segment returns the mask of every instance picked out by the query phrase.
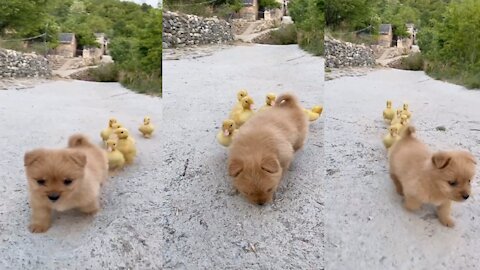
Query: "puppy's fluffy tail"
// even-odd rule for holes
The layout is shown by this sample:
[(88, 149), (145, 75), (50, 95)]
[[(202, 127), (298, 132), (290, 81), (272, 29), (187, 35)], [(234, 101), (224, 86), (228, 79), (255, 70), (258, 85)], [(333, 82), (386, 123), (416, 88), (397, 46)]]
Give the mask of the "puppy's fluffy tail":
[(297, 108), (299, 105), (298, 100), (293, 94), (287, 93), (285, 94), (283, 94), (278, 97), (275, 102), (275, 105), (281, 107), (293, 108)]
[(400, 133), (401, 138), (407, 138), (412, 137), (412, 134), (414, 134), (416, 130), (415, 131), (415, 127), (408, 125), (410, 126), (407, 126), (402, 133), (401, 135)]
[(79, 147), (88, 146), (92, 146), (92, 144), (86, 136), (82, 134), (75, 134), (71, 136), (70, 137), (68, 141), (68, 147), (72, 148)]

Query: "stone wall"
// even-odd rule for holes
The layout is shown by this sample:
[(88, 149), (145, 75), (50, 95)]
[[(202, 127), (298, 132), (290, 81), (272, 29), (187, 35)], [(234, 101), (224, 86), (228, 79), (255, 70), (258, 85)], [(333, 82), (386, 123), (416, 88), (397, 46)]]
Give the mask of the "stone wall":
[(49, 77), (51, 74), (51, 70), (48, 64), (48, 60), (42, 56), (34, 54), (26, 54), (11, 50), (0, 49), (0, 78), (14, 78), (37, 77)]
[(329, 38), (325, 38), (325, 66), (329, 68), (353, 67), (364, 66), (375, 66), (375, 58), (373, 50), (367, 46), (354, 44), (333, 39)]
[(224, 43), (232, 41), (234, 39), (232, 26), (227, 21), (219, 19), (215, 17), (211, 18), (205, 18), (193, 15), (180, 14), (166, 11), (163, 15), (163, 48), (179, 47), (193, 45), (216, 44)]

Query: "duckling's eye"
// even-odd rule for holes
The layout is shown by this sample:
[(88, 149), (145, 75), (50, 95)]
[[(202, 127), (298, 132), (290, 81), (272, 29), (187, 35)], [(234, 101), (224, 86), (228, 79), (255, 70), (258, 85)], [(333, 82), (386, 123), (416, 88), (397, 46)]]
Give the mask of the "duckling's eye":
[(68, 178), (64, 180), (64, 184), (67, 186), (71, 184), (72, 184), (73, 180), (72, 179), (68, 179)]
[(457, 181), (453, 180), (455, 181), (450, 181), (448, 182), (450, 186), (455, 187), (457, 185)]
[(46, 182), (47, 181), (43, 179), (39, 179), (35, 181), (38, 182), (36, 183), (42, 186), (45, 186)]

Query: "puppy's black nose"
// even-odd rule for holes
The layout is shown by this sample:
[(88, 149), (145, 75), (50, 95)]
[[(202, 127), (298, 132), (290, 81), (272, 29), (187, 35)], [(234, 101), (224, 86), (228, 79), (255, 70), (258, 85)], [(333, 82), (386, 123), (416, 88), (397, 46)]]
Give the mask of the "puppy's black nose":
[(60, 194), (56, 193), (51, 193), (53, 194), (49, 194), (48, 197), (51, 201), (55, 202), (56, 201), (60, 198)]
[(467, 200), (469, 197), (468, 193), (467, 195), (463, 195), (464, 200)]
[(265, 204), (265, 202), (257, 202), (257, 204), (261, 206)]

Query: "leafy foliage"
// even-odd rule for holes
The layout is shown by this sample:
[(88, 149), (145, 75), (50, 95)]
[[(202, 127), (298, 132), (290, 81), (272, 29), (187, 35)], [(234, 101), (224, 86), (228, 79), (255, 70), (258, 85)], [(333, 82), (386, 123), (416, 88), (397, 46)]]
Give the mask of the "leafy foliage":
[(289, 5), (289, 11), (292, 18), (295, 22), (298, 32), (298, 42), (300, 46), (316, 55), (320, 55), (323, 54), (324, 31), (325, 23), (324, 12), (325, 4), (325, 0), (292, 0)]
[[(0, 34), (6, 35), (7, 31), (11, 37), (18, 38), (32, 36), (47, 32), (48, 36), (49, 47), (54, 47), (57, 43), (58, 32), (71, 32), (76, 34), (78, 49), (88, 46), (98, 46), (94, 33), (105, 33), (110, 40), (109, 46), (111, 54), (115, 61), (115, 69), (108, 66), (93, 72), (94, 77), (102, 81), (117, 78), (130, 78), (123, 82), (128, 85), (140, 86), (146, 93), (152, 89), (143, 89), (152, 85), (148, 83), (136, 83), (136, 80), (147, 80), (152, 79), (153, 84), (161, 83), (162, 25), (162, 11), (145, 4), (141, 5), (128, 1), (114, 0), (9, 0), (0, 2)], [(153, 92), (158, 91), (161, 85), (155, 85)]]
[(431, 21), (431, 26), (427, 27), (419, 34), (419, 43), (424, 54), (429, 63), (426, 71), (439, 77), (465, 84), (469, 88), (480, 88), (480, 30), (478, 26), (480, 25), (480, 2), (476, 0), (464, 0), (462, 1), (454, 1), (446, 7), (443, 16)]

